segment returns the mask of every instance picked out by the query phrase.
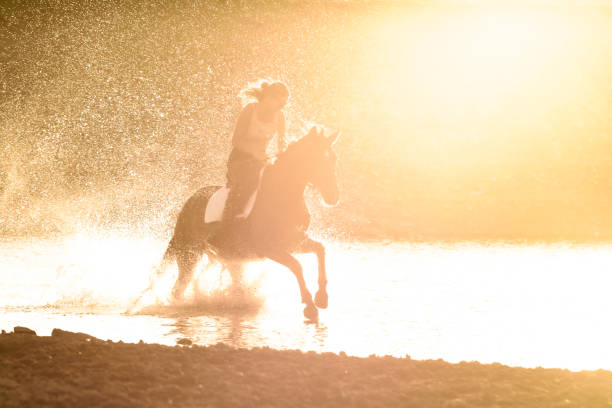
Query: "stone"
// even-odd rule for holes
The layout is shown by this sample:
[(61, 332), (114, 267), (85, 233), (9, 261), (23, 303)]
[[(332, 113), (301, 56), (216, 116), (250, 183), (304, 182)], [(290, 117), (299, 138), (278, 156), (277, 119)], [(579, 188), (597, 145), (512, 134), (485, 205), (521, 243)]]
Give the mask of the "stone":
[(14, 327), (14, 333), (17, 334), (21, 334), (32, 335), (36, 336), (36, 332), (26, 327), (19, 326), (15, 326), (17, 327)]
[(4, 378), (0, 377), (0, 389), (2, 388), (6, 388), (10, 389), (18, 387), (20, 385), (15, 380), (8, 378)]
[(193, 343), (190, 339), (186, 338), (182, 338), (177, 341), (177, 344), (182, 345), (189, 346), (187, 345), (192, 345)]
[(86, 341), (99, 340), (94, 337), (84, 333), (78, 333), (67, 331), (62, 330), (57, 328), (54, 328), (51, 334), (52, 337), (60, 338), (68, 340), (82, 340)]

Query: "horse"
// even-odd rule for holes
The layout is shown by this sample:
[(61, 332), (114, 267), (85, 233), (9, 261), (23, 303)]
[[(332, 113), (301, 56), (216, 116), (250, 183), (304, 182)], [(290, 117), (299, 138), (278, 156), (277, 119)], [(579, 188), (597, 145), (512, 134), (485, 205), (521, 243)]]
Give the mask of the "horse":
[[(172, 291), (174, 298), (180, 298), (192, 276), (196, 265), (204, 254), (228, 268), (233, 280), (237, 278), (235, 271), (240, 269), (243, 263), (254, 260), (270, 259), (288, 268), (296, 276), (302, 302), (306, 305), (303, 312), (307, 319), (314, 321), (318, 318), (318, 308), (327, 308), (328, 303), (325, 249), (323, 244), (310, 238), (307, 232), (310, 221), (310, 216), (304, 198), (306, 187), (310, 185), (320, 194), (327, 205), (334, 206), (339, 202), (339, 191), (336, 175), (336, 156), (333, 150), (339, 131), (327, 137), (323, 131), (313, 127), (308, 133), (289, 145), (285, 151), (279, 154), (275, 162), (266, 166), (260, 180), (260, 186), (250, 213), (240, 221), (224, 222), (205, 222), (205, 209), (212, 195), (221, 186), (207, 186), (198, 190), (187, 200), (179, 213), (173, 235), (164, 256), (165, 261), (175, 259), (178, 266), (178, 276)], [(318, 288), (314, 300), (305, 283), (301, 264), (293, 255), (298, 253), (315, 253), (318, 261)]]

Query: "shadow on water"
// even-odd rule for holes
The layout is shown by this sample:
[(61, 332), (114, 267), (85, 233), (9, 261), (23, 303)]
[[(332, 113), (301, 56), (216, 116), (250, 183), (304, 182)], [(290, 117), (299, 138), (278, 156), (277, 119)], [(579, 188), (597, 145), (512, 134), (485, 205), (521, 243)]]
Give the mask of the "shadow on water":
[(237, 314), (233, 315), (228, 315), (223, 318), (218, 316), (214, 317), (197, 316), (176, 318), (173, 323), (166, 324), (167, 327), (171, 327), (167, 335), (173, 337), (190, 339), (193, 343), (200, 344), (211, 344), (213, 338), (218, 342), (224, 343), (234, 347), (245, 347), (246, 343), (245, 341), (248, 331), (252, 329), (252, 324), (242, 315)]

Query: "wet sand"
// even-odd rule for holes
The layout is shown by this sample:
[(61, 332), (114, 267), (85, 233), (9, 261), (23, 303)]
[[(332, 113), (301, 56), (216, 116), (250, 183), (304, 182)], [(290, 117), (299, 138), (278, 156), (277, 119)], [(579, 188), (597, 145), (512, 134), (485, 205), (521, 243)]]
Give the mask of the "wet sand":
[(0, 335), (0, 407), (77, 407), (164, 407), (168, 406), (195, 407), (219, 406), (288, 407), (353, 406), (382, 407), (398, 406), (417, 407), (612, 407), (612, 372), (601, 370), (576, 373), (559, 369), (530, 369), (472, 362), (453, 364), (442, 361), (419, 361), (408, 358), (379, 357), (359, 358), (340, 354), (274, 350), (268, 348), (234, 349), (222, 344), (209, 347), (182, 345), (171, 347), (154, 344), (132, 344), (99, 340), (85, 334), (67, 332), (55, 329), (51, 336), (37, 336), (33, 334), (12, 333)]

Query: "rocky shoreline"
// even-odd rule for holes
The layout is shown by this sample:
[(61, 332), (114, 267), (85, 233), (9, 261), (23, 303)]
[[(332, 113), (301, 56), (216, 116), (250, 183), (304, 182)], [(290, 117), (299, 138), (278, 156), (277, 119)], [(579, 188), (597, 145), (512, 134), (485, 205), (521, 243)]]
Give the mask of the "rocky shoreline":
[(38, 336), (28, 328), (15, 328), (14, 332), (0, 334), (0, 407), (78, 407), (165, 407), (170, 406), (193, 407), (220, 406), (271, 407), (357, 406), (372, 407), (608, 407), (612, 406), (612, 372), (603, 370), (575, 372), (558, 369), (531, 369), (473, 362), (453, 364), (441, 360), (425, 361), (387, 357), (358, 358), (341, 354), (275, 350), (267, 348), (234, 349), (222, 344), (206, 347), (191, 345), (186, 341), (174, 347), (143, 343), (133, 344), (100, 340), (86, 334), (54, 330), (51, 336)]

